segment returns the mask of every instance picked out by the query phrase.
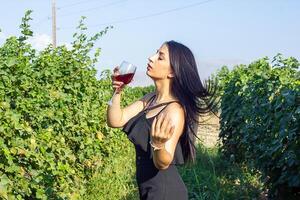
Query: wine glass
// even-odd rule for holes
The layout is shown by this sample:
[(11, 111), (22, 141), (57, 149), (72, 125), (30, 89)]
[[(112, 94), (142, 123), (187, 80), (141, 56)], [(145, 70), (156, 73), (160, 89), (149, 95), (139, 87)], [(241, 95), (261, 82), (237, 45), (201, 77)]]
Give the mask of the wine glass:
[[(118, 81), (122, 82), (127, 85), (128, 84), (130, 83), (134, 75), (136, 70), (136, 66), (126, 61), (123, 61), (118, 69), (118, 74), (119, 75), (115, 76), (115, 80)], [(115, 94), (116, 94), (116, 90), (115, 90), (113, 95), (109, 102), (108, 101), (108, 105), (112, 106), (112, 100)]]

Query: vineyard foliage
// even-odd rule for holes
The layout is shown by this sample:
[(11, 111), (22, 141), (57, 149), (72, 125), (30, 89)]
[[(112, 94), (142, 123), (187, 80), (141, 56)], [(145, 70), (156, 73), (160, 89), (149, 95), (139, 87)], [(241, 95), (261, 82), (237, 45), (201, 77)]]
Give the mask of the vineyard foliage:
[(219, 71), (218, 77), (220, 81), (221, 95), (221, 127), (220, 138), (223, 145), (221, 150), (232, 159), (239, 162), (244, 162), (255, 169), (259, 170), (262, 174), (263, 179), (272, 194), (276, 194), (278, 189), (282, 187), (289, 188), (300, 188), (300, 83), (299, 62), (294, 58), (283, 58), (279, 53), (271, 62), (266, 58), (261, 59), (248, 65), (243, 65), (237, 66), (231, 71), (224, 67)]
[[(100, 54), (100, 49), (95, 50), (94, 56), (90, 56), (95, 41), (109, 31), (109, 27), (91, 37), (86, 36), (86, 28), (82, 19), (78, 27), (78, 32), (73, 35), (74, 40), (69, 51), (64, 45), (53, 49), (51, 45), (39, 53), (31, 47), (27, 41), (33, 34), (29, 24), (31, 11), (27, 11), (20, 27), (21, 33), (20, 37), (13, 36), (8, 38), (0, 48), (0, 199), (76, 199), (85, 193), (85, 187), (94, 173), (101, 173), (116, 154), (120, 154), (129, 148), (128, 142), (120, 130), (113, 130), (107, 127), (105, 116), (108, 101), (112, 93), (110, 71), (103, 69), (100, 79), (96, 79), (96, 71), (94, 67)], [(124, 106), (140, 97), (153, 88), (144, 89), (140, 88), (133, 89), (128, 87), (124, 92), (129, 94), (124, 102)]]

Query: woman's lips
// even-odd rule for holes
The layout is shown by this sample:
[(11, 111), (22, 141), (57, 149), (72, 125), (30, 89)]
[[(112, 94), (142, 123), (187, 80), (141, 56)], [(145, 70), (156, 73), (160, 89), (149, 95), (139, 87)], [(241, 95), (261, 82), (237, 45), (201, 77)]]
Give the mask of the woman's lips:
[(147, 68), (147, 70), (153, 69), (152, 68), (148, 63)]

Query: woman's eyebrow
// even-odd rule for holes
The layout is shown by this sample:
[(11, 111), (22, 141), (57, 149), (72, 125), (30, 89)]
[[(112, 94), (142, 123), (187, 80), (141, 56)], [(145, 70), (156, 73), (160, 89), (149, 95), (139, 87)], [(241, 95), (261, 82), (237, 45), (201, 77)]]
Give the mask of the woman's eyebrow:
[(159, 50), (158, 48), (157, 53), (159, 53), (161, 55), (166, 55), (162, 52), (160, 51)]

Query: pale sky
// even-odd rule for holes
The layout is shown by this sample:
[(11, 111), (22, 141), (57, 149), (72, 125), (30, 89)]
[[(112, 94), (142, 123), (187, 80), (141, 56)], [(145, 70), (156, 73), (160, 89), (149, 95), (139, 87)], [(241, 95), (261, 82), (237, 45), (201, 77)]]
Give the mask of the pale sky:
[[(56, 0), (57, 8), (57, 36), (58, 44), (64, 44), (69, 45), (81, 15), (87, 17), (86, 24), (88, 28), (88, 33), (92, 35), (110, 25), (115, 26), (94, 45), (103, 49), (96, 67), (99, 73), (104, 69), (111, 69), (126, 59), (139, 67), (132, 85), (149, 85), (153, 82), (145, 75), (147, 58), (155, 52), (164, 41), (173, 40), (180, 42), (188, 46), (194, 53), (198, 66), (200, 77), (204, 79), (224, 65), (231, 67), (237, 64), (247, 64), (257, 59), (267, 56), (271, 58), (280, 52), (286, 57), (292, 56), (300, 60), (300, 0), (294, 0), (172, 0), (92, 0)], [(29, 40), (35, 49), (44, 49), (51, 41), (51, 0), (11, 0), (1, 2), (0, 13), (0, 30), (0, 45), (8, 37), (12, 35), (19, 35), (19, 26), (26, 10), (33, 10), (32, 30), (34, 31), (34, 37)]]

